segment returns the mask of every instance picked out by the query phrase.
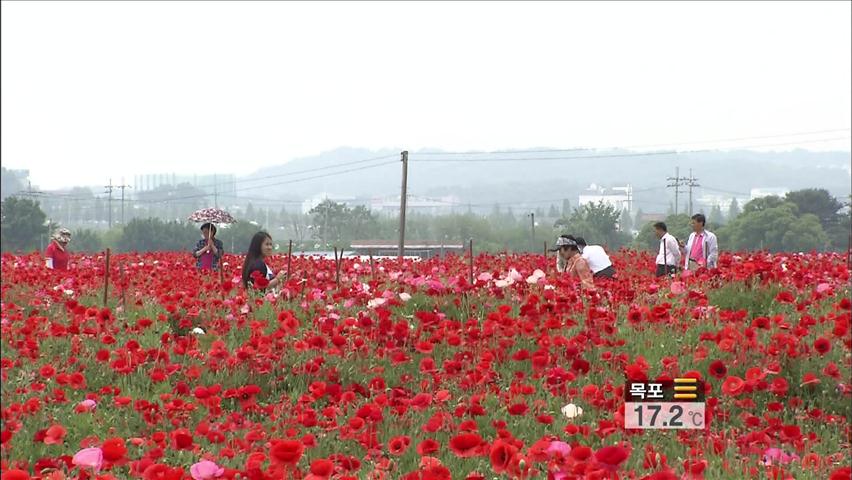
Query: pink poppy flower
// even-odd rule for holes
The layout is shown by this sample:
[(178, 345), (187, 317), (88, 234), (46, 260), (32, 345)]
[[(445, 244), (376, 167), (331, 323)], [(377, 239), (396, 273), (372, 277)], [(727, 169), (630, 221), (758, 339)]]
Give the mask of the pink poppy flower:
[(190, 474), (194, 480), (207, 480), (220, 477), (224, 474), (224, 469), (220, 467), (214, 462), (206, 460), (203, 460), (194, 464), (190, 468)]
[(72, 459), (72, 463), (82, 469), (90, 468), (97, 474), (100, 470), (103, 463), (103, 451), (99, 448), (84, 448), (75, 454)]

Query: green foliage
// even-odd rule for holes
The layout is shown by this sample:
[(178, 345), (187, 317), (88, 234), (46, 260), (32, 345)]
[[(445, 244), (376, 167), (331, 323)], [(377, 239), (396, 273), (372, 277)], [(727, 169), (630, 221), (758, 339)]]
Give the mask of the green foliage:
[(743, 214), (746, 214), (764, 211), (785, 206), (795, 215), (799, 213), (797, 206), (791, 202), (787, 203), (781, 198), (777, 196), (767, 196), (765, 197), (757, 198), (747, 203), (743, 208)]
[(342, 239), (342, 234), (344, 226), (348, 219), (349, 211), (345, 203), (339, 203), (326, 199), (311, 210), (308, 214), (312, 216), (311, 223), (313, 238), (322, 242), (325, 248), (332, 244), (339, 244)]
[(15, 197), (10, 197), (3, 202), (2, 207), (0, 235), (0, 245), (4, 251), (30, 251), (39, 248), (39, 236), (49, 234), (49, 228), (46, 224), (46, 215), (41, 209), (38, 202), (30, 199)]
[(838, 222), (834, 225), (829, 226), (826, 230), (826, 233), (829, 239), (830, 248), (835, 251), (844, 251), (849, 247), (850, 235), (852, 235), (852, 209), (846, 214), (840, 216)]
[(717, 204), (712, 207), (710, 212), (707, 217), (707, 222), (717, 225), (722, 225), (726, 223), (724, 216), (719, 205)]
[(563, 199), (562, 204), (562, 209), (561, 211), (562, 217), (566, 217), (570, 216), (571, 210), (571, 203), (569, 199)]
[(765, 249), (773, 252), (823, 250), (828, 247), (829, 240), (818, 218), (812, 214), (801, 215), (799, 207), (794, 203), (775, 196), (770, 196), (752, 200), (744, 206), (743, 213), (723, 228), (720, 236), (729, 249), (738, 250)]
[[(263, 230), (262, 227), (251, 223), (247, 221), (239, 221), (236, 223), (225, 226), (219, 226), (216, 237), (223, 242), (226, 253), (244, 254), (248, 249), (252, 237), (259, 231)], [(275, 237), (275, 232), (269, 232), (273, 239), (273, 243), (280, 243), (281, 239)], [(190, 248), (195, 245), (193, 243)]]
[(620, 231), (627, 232), (631, 231), (633, 228), (633, 218), (627, 210), (623, 210), (621, 213), (618, 226)]
[(25, 184), (17, 173), (7, 169), (4, 167), (0, 167), (0, 190), (4, 199), (9, 196), (14, 195), (19, 192), (25, 190)]
[(73, 232), (72, 242), (70, 245), (71, 250), (78, 252), (89, 253), (98, 252), (103, 250), (104, 243), (99, 233), (90, 229), (83, 229)]
[(558, 217), (560, 216), (559, 211), (554, 204), (551, 204), (549, 209), (548, 212), (548, 217), (555, 218), (553, 217)]
[(800, 214), (811, 214), (815, 215), (820, 223), (824, 228), (834, 224), (839, 220), (837, 212), (844, 206), (825, 189), (818, 189), (810, 188), (787, 193), (785, 200), (794, 203), (798, 208)]
[(113, 227), (112, 229), (108, 229), (101, 234), (101, 237), (104, 249), (109, 248), (118, 252), (119, 248), (119, 244), (124, 234), (123, 227)]
[(125, 226), (121, 237), (118, 243), (118, 250), (123, 251), (190, 251), (200, 237), (200, 232), (195, 225), (176, 222), (164, 222), (156, 217), (146, 219), (134, 219)]
[(364, 206), (360, 205), (350, 209), (345, 203), (339, 203), (329, 200), (325, 200), (310, 211), (311, 219), (311, 228), (314, 239), (321, 241), (326, 249), (334, 245), (344, 247), (349, 245), (353, 240), (364, 239), (375, 237), (379, 229), (378, 219)]
[(743, 310), (748, 311), (751, 317), (775, 314), (782, 307), (774, 300), (781, 289), (776, 286), (769, 286), (765, 287), (755, 284), (738, 282), (725, 285), (717, 289), (710, 290), (708, 294), (708, 303), (722, 310), (728, 310), (732, 311)]
[(816, 249), (824, 249), (828, 242), (828, 237), (824, 231), (817, 216), (809, 213), (800, 216), (791, 226), (789, 230), (785, 233), (782, 239), (782, 246), (785, 251), (808, 251)]
[[(664, 221), (670, 234), (680, 241), (686, 241), (689, 235), (692, 231), (690, 224), (690, 216), (686, 214), (679, 214), (677, 215), (669, 215)], [(656, 252), (659, 247), (660, 241), (656, 236), (653, 224), (657, 222), (648, 222), (643, 225), (633, 243), (634, 248)], [(708, 224), (708, 229), (712, 226)]]
[(587, 204), (575, 209), (569, 218), (562, 218), (555, 223), (554, 227), (574, 235), (582, 237), (591, 244), (599, 244), (604, 245), (611, 249), (617, 249), (627, 245), (631, 238), (629, 234), (618, 230), (618, 223), (622, 216), (622, 212), (618, 209), (602, 202)]
[(730, 222), (735, 219), (739, 216), (741, 212), (737, 199), (733, 198), (730, 204), (726, 217), (726, 221)]

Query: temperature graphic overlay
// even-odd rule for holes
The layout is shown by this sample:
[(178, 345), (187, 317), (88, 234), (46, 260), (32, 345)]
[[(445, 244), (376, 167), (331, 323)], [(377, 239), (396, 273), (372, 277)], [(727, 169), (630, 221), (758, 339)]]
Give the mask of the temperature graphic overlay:
[(705, 394), (703, 382), (693, 378), (677, 378), (673, 380), (650, 382), (639, 382), (627, 381), (624, 391), (625, 407), (624, 413), (626, 429), (703, 429), (705, 425)]

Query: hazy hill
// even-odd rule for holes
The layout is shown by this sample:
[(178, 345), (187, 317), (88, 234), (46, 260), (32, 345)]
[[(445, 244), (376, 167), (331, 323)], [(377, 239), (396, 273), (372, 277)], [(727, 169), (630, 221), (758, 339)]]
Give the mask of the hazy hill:
[[(635, 197), (638, 206), (647, 210), (664, 210), (674, 192), (663, 188), (678, 165), (684, 177), (691, 167), (701, 186), (695, 195), (712, 194), (730, 196), (747, 193), (754, 187), (825, 188), (842, 198), (850, 194), (850, 154), (845, 152), (812, 152), (803, 150), (767, 153), (744, 151), (641, 155), (626, 151), (581, 151), (550, 153), (519, 153), (442, 155), (433, 150), (428, 153), (410, 152), (409, 193), (420, 196), (457, 195), (465, 203), (470, 202), (475, 205), (505, 204), (538, 201), (538, 205), (547, 206), (547, 201), (565, 197), (576, 203), (577, 195), (591, 183), (607, 186), (631, 183), (637, 191)], [(263, 168), (252, 174), (249, 178), (269, 178), (268, 182), (254, 181), (253, 185), (275, 185), (239, 193), (286, 199), (302, 199), (322, 192), (353, 197), (399, 195), (401, 168), (398, 150), (375, 151), (352, 148), (341, 148), (315, 156), (296, 159), (285, 164)], [(448, 158), (461, 161), (449, 162), (423, 161)], [(520, 159), (516, 161), (474, 161), (488, 159)], [(390, 158), (366, 162), (359, 161), (382, 156)], [(384, 162), (390, 163), (374, 168), (362, 168)], [(344, 170), (353, 170), (341, 175), (327, 175)]]

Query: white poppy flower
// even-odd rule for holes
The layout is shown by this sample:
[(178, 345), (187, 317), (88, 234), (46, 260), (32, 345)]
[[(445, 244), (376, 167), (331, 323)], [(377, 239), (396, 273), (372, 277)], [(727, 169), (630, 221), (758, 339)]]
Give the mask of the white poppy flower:
[(566, 418), (572, 419), (581, 416), (583, 413), (583, 409), (572, 403), (566, 405), (562, 407), (561, 411)]

